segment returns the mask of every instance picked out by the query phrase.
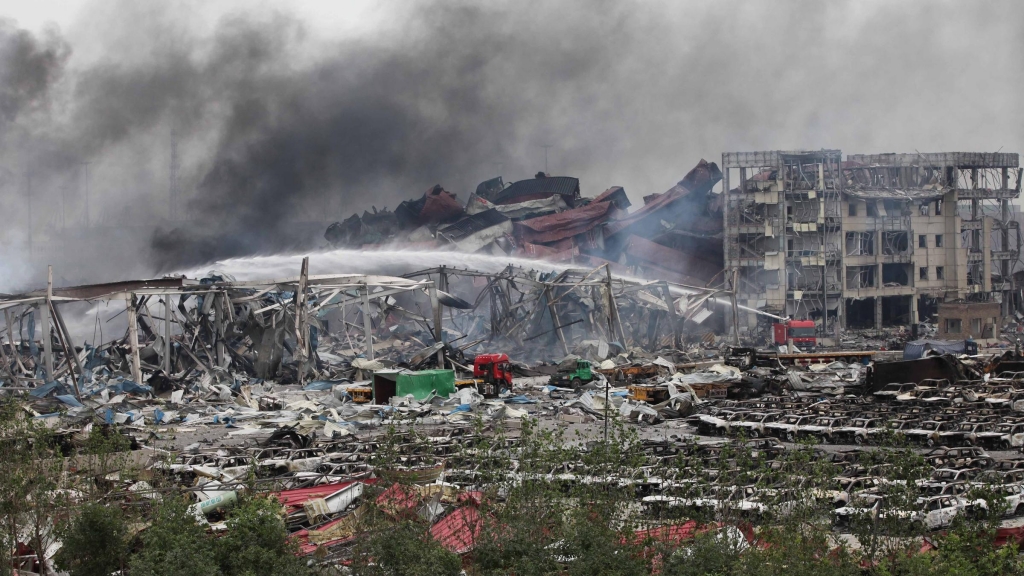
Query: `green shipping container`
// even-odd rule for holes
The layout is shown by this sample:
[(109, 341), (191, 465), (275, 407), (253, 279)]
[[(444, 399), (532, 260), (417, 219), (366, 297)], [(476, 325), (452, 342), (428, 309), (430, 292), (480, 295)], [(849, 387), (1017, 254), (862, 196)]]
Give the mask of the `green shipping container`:
[(434, 391), (443, 398), (447, 398), (450, 394), (456, 392), (454, 370), (425, 370), (416, 372), (403, 372), (397, 375), (395, 396), (403, 397), (410, 394), (417, 400), (421, 400), (427, 397)]

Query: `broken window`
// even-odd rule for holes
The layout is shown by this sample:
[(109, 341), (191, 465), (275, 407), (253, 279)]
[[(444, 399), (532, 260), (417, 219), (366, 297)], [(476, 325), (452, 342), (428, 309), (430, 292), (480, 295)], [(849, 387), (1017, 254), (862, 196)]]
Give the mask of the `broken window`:
[(793, 199), (787, 207), (788, 213), (793, 221), (803, 223), (816, 222), (821, 212), (821, 205), (820, 200), (803, 197)]
[(940, 266), (936, 266), (936, 279), (944, 279), (944, 267)]
[(846, 256), (870, 255), (874, 254), (874, 232), (846, 232)]
[(935, 201), (935, 215), (942, 215), (942, 210), (943, 200), (939, 199)]
[(979, 261), (968, 263), (967, 273), (966, 273), (968, 285), (977, 286), (983, 284), (984, 270), (984, 263)]
[(930, 206), (926, 203), (922, 203), (919, 207), (920, 215), (923, 216), (929, 216), (930, 214)]
[(856, 217), (857, 215), (857, 207), (856, 205), (852, 200), (849, 204), (848, 215), (851, 217)]
[[(741, 258), (764, 258), (766, 251), (765, 245), (768, 240), (764, 235), (750, 234), (740, 234), (737, 238)], [(774, 242), (774, 238), (770, 241)]]
[(918, 310), (919, 320), (925, 322), (931, 322), (933, 317), (938, 313), (938, 302), (936, 298), (923, 295), (918, 298)]
[(875, 203), (872, 201), (866, 201), (866, 217), (877, 217), (877, 211)]
[(847, 288), (852, 289), (868, 288), (875, 287), (875, 282), (876, 266), (871, 265), (867, 266), (847, 266)]
[(903, 213), (904, 209), (908, 207), (908, 204), (906, 200), (888, 199), (881, 201), (881, 216), (897, 216)]
[(928, 267), (920, 267), (919, 270), (919, 279), (923, 280), (927, 280), (928, 278)]
[(909, 253), (909, 234), (905, 231), (897, 231), (895, 232), (884, 232), (883, 239), (883, 255), (900, 255)]
[(919, 235), (919, 248), (927, 248), (927, 236), (925, 235)]
[(906, 286), (910, 285), (910, 275), (909, 270), (910, 266), (906, 264), (891, 263), (893, 264), (882, 264), (882, 281), (884, 286)]
[(960, 333), (962, 329), (962, 324), (960, 319), (953, 319), (947, 318), (945, 322), (946, 333)]
[(912, 297), (908, 296), (891, 296), (881, 298), (882, 326), (906, 325), (911, 323), (911, 303)]
[(935, 237), (935, 243), (936, 247), (942, 247), (943, 245), (943, 235), (938, 233)]
[(847, 327), (858, 329), (874, 327), (875, 319), (875, 298), (854, 299), (850, 298), (845, 300), (845, 314)]

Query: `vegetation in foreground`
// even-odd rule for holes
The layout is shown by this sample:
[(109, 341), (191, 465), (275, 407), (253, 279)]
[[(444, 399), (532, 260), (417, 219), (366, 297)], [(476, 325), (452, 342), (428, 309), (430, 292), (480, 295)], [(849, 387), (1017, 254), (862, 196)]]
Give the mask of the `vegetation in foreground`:
[[(988, 512), (961, 516), (946, 530), (931, 534), (908, 514), (920, 496), (915, 482), (928, 472), (917, 453), (897, 446), (872, 450), (865, 458), (888, 479), (883, 498), (868, 513), (854, 517), (839, 531), (829, 491), (835, 489), (836, 466), (808, 445), (771, 459), (734, 442), (709, 459), (680, 449), (654, 457), (628, 426), (615, 425), (607, 442), (587, 443), (524, 423), (518, 442), (509, 443), (503, 433), (476, 436), (449, 459), (449, 481), (471, 486), (459, 496), (426, 496), (410, 505), (397, 506), (388, 493), (409, 476), (389, 473), (401, 468), (404, 453), (430, 454), (431, 440), (390, 429), (372, 459), (381, 478), (363, 496), (357, 536), (337, 547), (302, 557), (288, 534), (280, 509), (255, 465), (238, 504), (223, 514), (223, 529), (211, 529), (188, 509), (195, 498), (170, 475), (133, 468), (125, 439), (117, 431), (98, 426), (75, 444), (34, 421), (18, 404), (6, 403), (0, 409), (0, 574), (11, 574), (14, 567), (47, 574), (65, 571), (73, 576), (115, 574), (177, 576), (344, 574), (377, 575), (513, 574), (692, 575), (983, 575), (1024, 574), (1024, 565), (1015, 545), (994, 546), (994, 535), (1001, 515), (1000, 497), (980, 487), (968, 496), (986, 502)], [(437, 503), (448, 513), (472, 506), (473, 512), (459, 528), (470, 544), (456, 554), (431, 532)], [(736, 487), (749, 487), (758, 506), (737, 507)], [(143, 496), (125, 489), (143, 478), (153, 489)], [(49, 560), (36, 559), (34, 550), (51, 550)], [(857, 537), (856, 548), (841, 533)]]

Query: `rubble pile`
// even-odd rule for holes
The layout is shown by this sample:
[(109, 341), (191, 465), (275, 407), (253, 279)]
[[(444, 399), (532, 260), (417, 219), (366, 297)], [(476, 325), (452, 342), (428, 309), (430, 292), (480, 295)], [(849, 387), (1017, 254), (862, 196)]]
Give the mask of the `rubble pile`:
[[(657, 525), (713, 510), (743, 525), (758, 524), (762, 515), (787, 510), (808, 496), (831, 506), (836, 531), (842, 533), (851, 521), (877, 513), (898, 482), (892, 464), (881, 463), (864, 445), (921, 446), (925, 473), (910, 486), (917, 503), (900, 513), (922, 523), (927, 531), (948, 528), (958, 515), (978, 514), (986, 504), (968, 495), (980, 486), (990, 487), (1007, 498), (1002, 539), (1018, 543), (1024, 535), (1017, 519), (1024, 511), (1020, 487), (1024, 479), (1024, 458), (1004, 451), (1021, 446), (1021, 380), (994, 376), (983, 382), (930, 381), (886, 386), (871, 395), (808, 396), (767, 394), (743, 401), (728, 397), (745, 388), (744, 375), (764, 371), (716, 364), (686, 373), (674, 372), (660, 359), (653, 370), (624, 388), (598, 374), (578, 390), (553, 386), (548, 378), (516, 379), (511, 390), (489, 401), (468, 388), (449, 395), (394, 399), (388, 406), (356, 406), (346, 394), (347, 386), (253, 386), (231, 403), (203, 413), (208, 404), (198, 400), (162, 401), (140, 391), (129, 392), (132, 402), (153, 405), (121, 429), (137, 438), (134, 463), (164, 480), (161, 491), (134, 475), (108, 478), (123, 485), (124, 499), (161, 499), (168, 480), (195, 495), (194, 513), (215, 530), (226, 529), (222, 516), (244, 490), (258, 490), (275, 497), (299, 554), (316, 554), (319, 562), (342, 562), (351, 557), (361, 518), (372, 505), (391, 514), (414, 513), (430, 522), (430, 536), (457, 555), (473, 551), (482, 505), (500, 506), (501, 495), (481, 491), (481, 471), (489, 458), (510, 458), (502, 482), (518, 483), (528, 478), (556, 482), (565, 490), (574, 485), (602, 483), (634, 487), (638, 512)], [(644, 425), (670, 418), (663, 433), (640, 440), (644, 466), (619, 468), (595, 477), (574, 462), (552, 463), (538, 473), (535, 452), (521, 450), (515, 422), (526, 417), (556, 425), (624, 418)], [(788, 451), (809, 449), (792, 441), (820, 441), (812, 455), (834, 467), (835, 476), (797, 492), (786, 473)], [(668, 402), (639, 398), (633, 387), (657, 381), (668, 387)], [(180, 439), (203, 427), (224, 427), (225, 436), (191, 442)], [(71, 411), (61, 418), (64, 424), (86, 420), (84, 413)], [(397, 423), (400, 431), (384, 434), (379, 423)], [(849, 378), (848, 368), (830, 367), (838, 379)], [(825, 369), (789, 370), (788, 374), (822, 374)], [(715, 399), (714, 386), (723, 386), (727, 397)], [(242, 406), (243, 398), (257, 403), (261, 410)], [(89, 424), (68, 436), (88, 435)]]
[[(721, 341), (739, 315), (738, 293), (722, 275), (722, 216), (710, 189), (722, 176), (716, 165), (702, 161), (678, 185), (632, 212), (622, 187), (613, 187), (593, 199), (581, 197), (578, 179), (543, 175), (506, 186), (499, 178), (483, 183), (465, 206), (439, 185), (391, 210), (375, 210), (332, 225), (326, 236), (335, 246), (446, 249), (546, 260), (534, 270), (512, 264), (492, 271), (440, 266), (393, 276), (362, 274), (311, 275), (306, 257), (293, 278), (240, 280), (223, 273), (67, 287), (0, 296), (0, 398), (20, 397), (28, 415), (74, 445), (98, 428), (131, 436), (132, 462), (194, 496), (194, 514), (224, 530), (222, 512), (246, 489), (273, 493), (299, 552), (342, 561), (358, 531), (370, 486), (379, 489), (372, 505), (429, 519), (431, 536), (456, 554), (470, 553), (482, 499), (477, 448), (499, 436), (513, 463), (505, 480), (521, 482), (517, 432), (528, 426), (580, 432), (580, 442), (594, 441), (613, 424), (635, 427), (650, 465), (594, 478), (567, 461), (543, 474), (566, 485), (601, 482), (637, 487), (637, 509), (658, 516), (668, 508), (703, 506), (742, 512), (750, 523), (782, 489), (775, 478), (735, 475), (736, 449), (769, 467), (806, 442), (840, 469), (825, 495), (834, 500), (837, 525), (876, 506), (893, 479), (862, 455), (859, 444), (924, 448), (931, 478), (920, 484), (920, 510), (902, 510), (935, 530), (957, 515), (977, 512), (978, 503), (961, 496), (967, 482), (1022, 493), (1021, 460), (1003, 452), (1024, 447), (1018, 412), (1024, 411), (1024, 363), (1019, 348), (1002, 356), (981, 355), (974, 340), (939, 341), (934, 326), (838, 332), (835, 346), (819, 346), (814, 321), (779, 318), (748, 307), (768, 336), (762, 348), (742, 347), (734, 324), (730, 346)], [(91, 340), (69, 330), (68, 313), (83, 314), (96, 318)], [(125, 498), (159, 499), (161, 493), (125, 475)], [(679, 493), (679, 486), (700, 479), (702, 498)], [(1020, 327), (1011, 321), (999, 346), (1010, 347)], [(383, 441), (398, 459), (381, 464)], [(668, 461), (676, 472), (648, 473)]]
[(392, 212), (387, 209), (368, 211), (331, 225), (324, 236), (335, 247), (367, 249), (376, 247), (428, 249), (440, 248), (596, 266), (609, 263), (619, 273), (702, 286), (722, 280), (722, 216), (719, 196), (709, 192), (723, 177), (716, 164), (702, 160), (678, 184), (665, 192), (644, 197), (645, 205), (629, 213), (630, 203), (623, 188), (615, 185), (593, 198), (582, 197), (578, 178), (538, 173), (535, 178), (507, 184), (499, 177), (481, 183), (463, 206), (455, 195), (436, 184), (418, 199), (404, 201)]
[[(522, 481), (517, 433), (528, 421), (550, 429), (575, 430), (595, 442), (611, 422), (637, 427), (649, 467), (626, 468), (595, 479), (568, 461), (542, 475), (563, 484), (605, 482), (636, 487), (637, 510), (658, 521), (675, 508), (729, 510), (756, 525), (759, 511), (780, 506), (781, 480), (734, 471), (738, 449), (768, 467), (804, 442), (818, 443), (818, 455), (836, 465), (839, 474), (816, 497), (832, 499), (837, 530), (887, 497), (888, 469), (862, 454), (859, 444), (925, 446), (930, 476), (917, 484), (921, 500), (905, 513), (920, 519), (929, 530), (943, 529), (957, 515), (977, 512), (980, 503), (962, 496), (966, 485), (1019, 486), (1024, 462), (1005, 450), (1019, 449), (1024, 434), (1017, 413), (1024, 409), (1024, 360), (1014, 351), (999, 357), (968, 355), (967, 342), (952, 355), (933, 345), (916, 359), (883, 361), (877, 351), (784, 352), (714, 345), (691, 318), (714, 307), (718, 291), (617, 277), (606, 266), (549, 273), (509, 267), (496, 273), (442, 267), (414, 272), (404, 277), (353, 275), (310, 276), (305, 259), (296, 279), (242, 282), (222, 275), (48, 289), (3, 299), (5, 321), (0, 394), (24, 398), (31, 416), (74, 444), (99, 427), (130, 436), (132, 462), (147, 474), (108, 477), (124, 484), (125, 499), (160, 499), (163, 492), (152, 487), (153, 474), (194, 496), (194, 513), (217, 530), (225, 529), (224, 513), (245, 489), (273, 494), (300, 554), (316, 554), (322, 563), (349, 559), (366, 506), (410, 512), (430, 520), (430, 535), (453, 553), (470, 554), (482, 502), (479, 447), (501, 437), (501, 453), (513, 459), (505, 481)], [(75, 345), (61, 309), (90, 301), (124, 302), (125, 331), (103, 343)], [(701, 498), (680, 490), (700, 478)], [(1020, 538), (1019, 528), (1010, 527), (1007, 538)], [(1008, 523), (1024, 509), (1013, 505)], [(383, 451), (399, 457), (381, 463)], [(671, 462), (672, 476), (659, 467)]]

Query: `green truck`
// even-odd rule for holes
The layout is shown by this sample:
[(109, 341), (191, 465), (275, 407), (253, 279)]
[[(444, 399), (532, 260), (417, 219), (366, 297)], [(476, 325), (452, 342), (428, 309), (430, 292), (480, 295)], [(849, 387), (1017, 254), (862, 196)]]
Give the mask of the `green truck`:
[(571, 357), (564, 360), (558, 365), (557, 372), (550, 377), (549, 384), (553, 386), (562, 387), (569, 387), (576, 389), (594, 379), (590, 362), (579, 358)]

